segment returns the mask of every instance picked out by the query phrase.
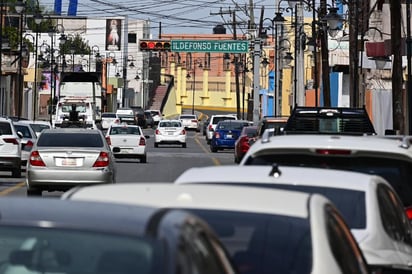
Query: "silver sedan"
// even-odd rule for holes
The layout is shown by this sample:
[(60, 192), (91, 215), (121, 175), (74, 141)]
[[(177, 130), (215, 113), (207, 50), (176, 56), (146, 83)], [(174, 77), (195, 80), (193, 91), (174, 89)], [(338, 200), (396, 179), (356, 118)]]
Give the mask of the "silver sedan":
[(101, 131), (81, 128), (61, 128), (44, 130), (36, 142), (31, 152), (27, 165), (27, 173), (26, 177), (27, 195), (41, 195), (43, 191), (65, 191), (75, 186), (82, 185), (108, 184), (115, 183), (115, 161), (112, 153)]

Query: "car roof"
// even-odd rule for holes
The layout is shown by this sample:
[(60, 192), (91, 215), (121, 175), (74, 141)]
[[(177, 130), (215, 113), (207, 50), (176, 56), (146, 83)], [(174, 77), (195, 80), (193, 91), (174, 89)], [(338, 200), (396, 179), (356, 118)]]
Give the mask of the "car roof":
[(57, 199), (44, 199), (25, 197), (4, 197), (0, 199), (0, 225), (13, 225), (47, 227), (56, 227), (96, 231), (106, 232), (125, 233), (135, 235), (139, 235), (143, 234), (147, 223), (156, 210), (155, 208), (146, 206), (119, 205), (82, 201), (72, 201), (68, 200), (64, 201)]
[(263, 136), (261, 141), (255, 143), (250, 148), (241, 163), (247, 160), (248, 156), (257, 153), (272, 149), (292, 149), (295, 151), (299, 149), (305, 150), (309, 149), (312, 150), (320, 148), (335, 149), (341, 149), (350, 150), (354, 153), (364, 152), (375, 153), (379, 153), (398, 154), (412, 158), (412, 150), (405, 141), (377, 136), (359, 136), (337, 135), (324, 135), (320, 134), (299, 135), (280, 135), (271, 137), (268, 139)]
[(306, 186), (316, 186), (329, 188), (346, 189), (361, 191), (365, 192), (369, 190), (372, 184), (383, 183), (391, 187), (387, 181), (378, 176), (356, 172), (316, 168), (277, 166), (242, 166), (234, 165), (232, 166), (214, 166), (195, 168), (191, 168), (183, 172), (175, 181), (176, 184), (193, 183), (193, 182), (202, 183), (238, 183), (251, 184), (255, 183), (272, 184), (290, 184)]
[(121, 183), (123, 184), (91, 186), (73, 189), (61, 197), (78, 200), (90, 200), (120, 203), (142, 204), (150, 206), (161, 207), (191, 208), (202, 209), (223, 210), (245, 212), (256, 212), (270, 214), (284, 215), (305, 218), (308, 216), (308, 202), (311, 197), (317, 194), (309, 194), (300, 192), (272, 189), (253, 188), (240, 186), (208, 185), (177, 185), (169, 183)]

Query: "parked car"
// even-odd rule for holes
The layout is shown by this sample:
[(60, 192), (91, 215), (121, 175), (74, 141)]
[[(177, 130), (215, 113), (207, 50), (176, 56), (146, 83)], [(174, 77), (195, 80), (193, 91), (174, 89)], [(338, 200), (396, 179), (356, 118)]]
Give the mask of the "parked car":
[(146, 123), (148, 127), (154, 128), (155, 124), (154, 120), (150, 111), (144, 111), (144, 114), (146, 119)]
[(0, 170), (5, 171), (11, 171), (12, 177), (19, 178), (21, 177), (21, 140), (20, 140), (22, 136), (18, 134), (13, 125), (13, 121), (11, 119), (0, 117), (0, 160), (1, 164), (0, 166)]
[(321, 195), (281, 190), (255, 188), (235, 186), (197, 185), (174, 185), (169, 183), (145, 184), (126, 183), (113, 186), (93, 186), (74, 189), (64, 194), (63, 198), (75, 200), (94, 201), (103, 201), (113, 203), (151, 206), (161, 208), (174, 208), (187, 210), (205, 220), (216, 232), (231, 256), (240, 274), (281, 273), (326, 273), (368, 273), (368, 269), (362, 253), (340, 214), (332, 203)]
[(44, 130), (33, 147), (31, 152), (26, 171), (26, 177), (27, 195), (42, 195), (42, 191), (65, 191), (74, 186), (81, 185), (104, 184), (110, 184), (115, 183), (116, 177), (115, 158), (101, 131), (97, 130), (78, 128), (61, 128)]
[(203, 273), (235, 274), (235, 271), (224, 248), (207, 224), (192, 214), (179, 210), (166, 210), (150, 207), (51, 199), (21, 198), (3, 197), (0, 201), (0, 240), (2, 244), (1, 254), (5, 259), (2, 265), (2, 273), (82, 273), (121, 274), (140, 273), (151, 274), (160, 273), (171, 274), (194, 273), (194, 269), (201, 269)]
[(118, 125), (116, 124), (112, 124), (107, 131), (105, 136), (106, 140), (110, 147), (113, 152), (114, 158), (128, 158), (139, 159), (142, 164), (147, 162), (146, 138), (151, 138), (148, 135), (144, 135), (142, 129), (138, 126), (134, 125), (122, 124)]
[(37, 136), (30, 125), (27, 121), (15, 121), (17, 122), (13, 122), (13, 124), (17, 132), (21, 133), (21, 137), (20, 141), (21, 145), (21, 163), (24, 167), (26, 165), (31, 151), (34, 144), (36, 142)]
[(203, 121), (202, 126), (202, 132), (203, 136), (207, 136), (206, 135), (207, 128), (210, 122), (210, 117), (207, 118), (207, 119)]
[(117, 114), (113, 112), (103, 112), (101, 116), (101, 128), (104, 129), (108, 129), (111, 124), (114, 123), (119, 122), (119, 120)]
[(319, 167), (332, 169), (349, 170), (379, 175), (386, 179), (399, 195), (405, 207), (412, 211), (412, 185), (409, 178), (412, 178), (412, 149), (409, 141), (412, 137), (405, 137), (401, 140), (387, 138), (376, 136), (359, 136), (299, 134), (300, 135), (283, 135), (270, 138), (263, 138), (261, 142), (256, 142), (249, 150), (239, 165), (272, 165), (275, 163), (281, 165), (307, 167)]
[(199, 184), (236, 185), (272, 189), (279, 189), (321, 194), (334, 203), (343, 216), (362, 250), (368, 264), (378, 268), (389, 266), (400, 269), (408, 269), (412, 262), (412, 228), (399, 197), (386, 180), (379, 176), (347, 171), (342, 171), (314, 168), (292, 167), (275, 166), (219, 166), (199, 168), (194, 168), (187, 170), (175, 180), (175, 184)]
[(147, 123), (145, 112), (143, 109), (143, 108), (136, 106), (132, 106), (130, 107), (133, 111), (137, 121), (137, 125), (138, 125), (143, 128), (147, 128), (148, 124)]
[(155, 110), (151, 109), (149, 110), (153, 118), (155, 125), (158, 125), (159, 123), (163, 118), (163, 116), (160, 110)]
[(257, 132), (258, 127), (256, 126), (244, 126), (242, 130), (239, 137), (236, 141), (235, 143), (234, 156), (234, 161), (235, 163), (239, 163), (248, 150), (251, 144), (253, 144), (257, 136), (258, 130)]
[(41, 134), (42, 130), (51, 128), (51, 125), (49, 121), (39, 120), (19, 120), (20, 123), (26, 123), (30, 125), (33, 130), (36, 134), (36, 138), (37, 137)]
[(200, 132), (200, 124), (198, 118), (195, 114), (181, 114), (180, 116), (179, 114), (178, 120), (180, 120), (185, 128), (195, 130), (196, 132)]
[(233, 115), (228, 114), (226, 115), (211, 115), (208, 123), (206, 127), (206, 133), (205, 137), (207, 144), (210, 144), (210, 142), (213, 136), (213, 133), (215, 129), (218, 122), (225, 120), (237, 120), (237, 117)]
[(158, 147), (161, 144), (176, 144), (180, 145), (184, 148), (186, 148), (186, 131), (182, 124), (179, 120), (161, 120), (155, 130), (154, 134), (155, 138), (154, 147)]
[(261, 138), (265, 130), (269, 129), (273, 129), (273, 135), (279, 135), (283, 134), (283, 130), (286, 124), (289, 117), (287, 116), (264, 116), (258, 123), (258, 130), (257, 128), (258, 134), (258, 138)]
[(241, 120), (225, 120), (218, 122), (214, 130), (212, 138), (210, 142), (210, 150), (213, 152), (217, 152), (224, 149), (234, 149), (236, 140), (238, 139), (243, 128), (243, 127), (251, 125), (249, 121)]

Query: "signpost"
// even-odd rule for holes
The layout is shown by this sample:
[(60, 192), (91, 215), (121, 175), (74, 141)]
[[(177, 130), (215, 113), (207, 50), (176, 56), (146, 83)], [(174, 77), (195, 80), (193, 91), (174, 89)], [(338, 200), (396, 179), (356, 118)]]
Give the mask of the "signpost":
[(249, 52), (249, 40), (171, 40), (171, 52), (204, 52), (237, 53), (245, 53)]

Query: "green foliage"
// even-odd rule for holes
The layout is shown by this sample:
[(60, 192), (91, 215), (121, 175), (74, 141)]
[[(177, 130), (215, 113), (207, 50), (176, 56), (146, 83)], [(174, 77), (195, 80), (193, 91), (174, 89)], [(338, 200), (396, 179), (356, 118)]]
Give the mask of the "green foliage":
[(90, 46), (89, 46), (87, 41), (85, 41), (83, 37), (79, 34), (75, 34), (74, 36), (69, 35), (67, 38), (66, 42), (64, 44), (60, 44), (60, 52), (63, 54), (78, 54), (89, 55), (91, 52)]

